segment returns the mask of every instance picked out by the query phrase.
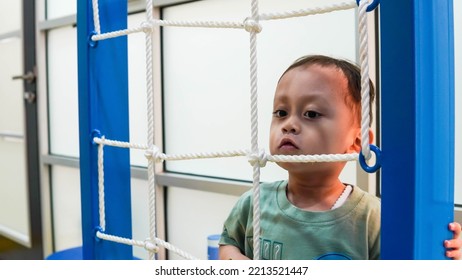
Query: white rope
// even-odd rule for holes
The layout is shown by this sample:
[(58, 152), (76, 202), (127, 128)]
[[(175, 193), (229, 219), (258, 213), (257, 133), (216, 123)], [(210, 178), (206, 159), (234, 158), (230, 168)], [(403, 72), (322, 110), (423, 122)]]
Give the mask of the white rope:
[(171, 251), (177, 254), (186, 259), (192, 260), (196, 260), (197, 258), (186, 252), (182, 250), (163, 240), (156, 238), (156, 243), (170, 251)]
[(151, 148), (146, 151), (145, 155), (148, 157), (152, 157), (158, 161), (165, 161), (163, 160), (172, 161), (186, 160), (199, 159), (226, 158), (240, 156), (244, 156), (247, 154), (246, 150), (235, 150), (216, 152), (193, 153), (177, 154), (173, 154), (169, 155), (157, 152), (156, 153), (157, 148)]
[(364, 156), (366, 160), (370, 159), (371, 155), (369, 143), (370, 114), (370, 94), (369, 75), (368, 52), (368, 41), (367, 18), (367, 8), (369, 4), (369, 0), (361, 0), (359, 6), (359, 31), (360, 51), (361, 85), (361, 113), (362, 117), (361, 124), (361, 140), (362, 150), (361, 152)]
[[(99, 222), (100, 228), (104, 231), (106, 227), (105, 218), (105, 194), (104, 187), (105, 187), (104, 180), (104, 143), (103, 145), (102, 143), (98, 145), (98, 187), (99, 209)], [(104, 141), (104, 135), (101, 140)]]
[(259, 15), (259, 20), (275, 20), (284, 19), (314, 15), (328, 13), (335, 11), (346, 10), (358, 7), (357, 6), (356, 1), (349, 1), (345, 2), (333, 4), (322, 7), (317, 7), (290, 11), (275, 13), (267, 13)]
[[(148, 146), (154, 146), (154, 107), (153, 72), (153, 55), (152, 57), (153, 48), (152, 50), (153, 32), (145, 32), (146, 46), (146, 71), (147, 103), (148, 139)], [(157, 232), (156, 225), (156, 198), (155, 165), (155, 161), (151, 160), (148, 160), (148, 183), (149, 207), (150, 240), (155, 240)], [(152, 21), (153, 17), (153, 7), (152, 0), (147, 0), (146, 3), (147, 21)], [(149, 258), (154, 260), (155, 255), (150, 251)]]
[(276, 163), (277, 162), (297, 162), (301, 163), (306, 162), (330, 162), (353, 161), (358, 159), (358, 153), (344, 154), (325, 154), (303, 155), (275, 155), (267, 154), (262, 148), (256, 153), (244, 149), (238, 150), (234, 150), (210, 152), (198, 153), (172, 154), (165, 154), (160, 152), (157, 146), (147, 147), (149, 145), (132, 143), (128, 142), (116, 141), (108, 139), (94, 137), (94, 143), (103, 144), (109, 146), (124, 148), (144, 150), (147, 158), (151, 157), (159, 162), (160, 161), (175, 161), (199, 159), (227, 158), (232, 157), (239, 157), (244, 156), (248, 157), (249, 162), (253, 165), (257, 163), (262, 167), (264, 167), (267, 161)]
[(94, 22), (94, 26), (96, 34), (101, 34), (100, 24), (99, 11), (98, 0), (92, 0), (93, 18)]
[(96, 236), (101, 239), (110, 241), (131, 246), (141, 247), (154, 254), (158, 252), (158, 245), (159, 245), (173, 252), (186, 259), (191, 260), (197, 260), (197, 258), (188, 253), (165, 241), (161, 239), (157, 238), (155, 240), (155, 244), (150, 241), (149, 239), (144, 241), (136, 240), (117, 236), (108, 234), (98, 231), (97, 230)]
[[(338, 154), (316, 155), (299, 155), (295, 156), (279, 155), (268, 155), (262, 149), (257, 154), (243, 150), (230, 151), (206, 153), (200, 153), (177, 155), (167, 155), (159, 153), (158, 157), (167, 160), (177, 160), (215, 158), (243, 156), (247, 156), (252, 166), (264, 167), (267, 161), (276, 162), (323, 162), (346, 161), (358, 160), (358, 154)], [(103, 232), (106, 226), (105, 217), (104, 186), (104, 145), (123, 148), (145, 149), (148, 154), (152, 152), (152, 148), (147, 150), (147, 145), (136, 144), (127, 142), (108, 140), (104, 136), (100, 138), (95, 137), (94, 142), (98, 144), (98, 173), (100, 226)], [(149, 253), (151, 260), (158, 251), (157, 245), (161, 246), (187, 259), (196, 259), (196, 258), (165, 241), (156, 237), (149, 240), (155, 240), (155, 244), (145, 241), (137, 241), (132, 239), (124, 238), (104, 233), (97, 231), (97, 237), (114, 242), (133, 246), (144, 247)]]
[[(311, 155), (271, 155), (258, 148), (258, 101), (257, 40), (257, 35), (262, 29), (259, 20), (274, 20), (320, 14), (341, 10), (356, 8), (356, 1), (350, 1), (316, 8), (304, 9), (279, 13), (269, 13), (258, 15), (258, 0), (251, 0), (251, 16), (242, 22), (216, 21), (170, 21), (154, 19), (152, 0), (146, 0), (146, 6), (147, 16), (145, 21), (138, 27), (101, 34), (99, 18), (98, 1), (93, 0), (93, 15), (96, 35), (92, 36), (92, 40), (96, 41), (123, 36), (144, 31), (146, 40), (146, 71), (148, 134), (147, 144), (137, 144), (95, 137), (94, 142), (98, 144), (98, 182), (100, 226), (103, 232), (98, 231), (97, 236), (102, 239), (129, 245), (142, 247), (149, 251), (149, 259), (155, 259), (155, 255), (158, 251), (158, 245), (170, 250), (187, 259), (197, 259), (167, 242), (156, 237), (156, 213), (155, 208), (156, 198), (155, 163), (167, 160), (181, 160), (246, 156), (253, 169), (253, 235), (254, 259), (260, 259), (260, 237), (261, 233), (260, 222), (260, 168), (265, 166), (267, 162), (330, 162), (358, 160), (358, 154), (333, 154)], [(250, 64), (251, 150), (238, 150), (219, 152), (193, 153), (170, 155), (162, 153), (158, 147), (154, 145), (154, 125), (153, 60), (152, 51), (153, 33), (155, 26), (197, 27), (208, 28), (224, 28), (245, 29), (250, 34)], [(104, 145), (126, 148), (144, 150), (148, 163), (149, 210), (150, 236), (148, 240), (140, 241), (119, 237), (104, 233), (105, 226), (104, 179)], [(366, 9), (370, 1), (362, 0), (359, 9), (360, 57), (361, 64), (362, 126), (362, 152), (367, 160), (370, 156), (369, 143), (369, 99), (369, 79), (367, 55), (367, 18)], [(155, 240), (154, 244), (149, 240)]]
[(209, 28), (232, 29), (243, 29), (245, 25), (241, 22), (233, 21), (210, 21), (212, 20), (204, 21), (192, 21), (180, 20), (182, 21), (176, 20), (160, 20), (159, 19), (150, 21), (152, 26), (152, 27), (157, 26), (182, 27), (186, 27)]
[(268, 161), (275, 162), (297, 162), (301, 163), (320, 162), (337, 162), (350, 161), (354, 161), (358, 160), (358, 153), (352, 153), (350, 154), (332, 154), (310, 155), (296, 155), (292, 156), (282, 155), (267, 155)]
[(96, 41), (119, 37), (124, 36), (135, 33), (144, 32), (150, 32), (154, 27), (159, 26), (182, 27), (193, 27), (202, 28), (239, 29), (244, 29), (246, 25), (242, 22), (231, 22), (209, 21), (178, 21), (156, 20), (154, 19), (143, 23), (138, 27), (131, 28), (127, 29), (114, 31), (92, 36), (92, 40)]
[(144, 26), (139, 26), (139, 27), (121, 30), (113, 31), (97, 35), (94, 35), (90, 38), (94, 41), (97, 41), (109, 39), (127, 35), (135, 33), (144, 32)]
[[(251, 90), (250, 94), (251, 98), (250, 102), (251, 110), (251, 154), (259, 154), (258, 141), (258, 87), (257, 54), (257, 35), (259, 31), (258, 24), (258, 0), (251, 0), (251, 14), (252, 16), (250, 20), (245, 21), (249, 23), (246, 29), (250, 34), (250, 86)], [(253, 256), (255, 260), (260, 260), (260, 164), (254, 163), (253, 166), (253, 239)]]
[(122, 148), (126, 148), (143, 150), (147, 150), (149, 147), (148, 145), (144, 144), (139, 144), (114, 140), (107, 139), (103, 137), (99, 138), (98, 137), (94, 137), (93, 140), (94, 143), (110, 146)]
[[(327, 13), (335, 11), (351, 9), (357, 6), (355, 1), (350, 1), (341, 3), (328, 5), (323, 7), (319, 7), (304, 9), (288, 11), (276, 13), (266, 13), (250, 17), (253, 21), (244, 20), (244, 22), (234, 21), (205, 21), (169, 20), (151, 19), (146, 22), (141, 23), (139, 27), (130, 28), (122, 30), (113, 31), (101, 34), (97, 31), (97, 35), (92, 35), (92, 40), (96, 41), (119, 37), (141, 32), (148, 32), (156, 26), (174, 27), (205, 28), (236, 29), (247, 29), (251, 23), (259, 21), (284, 19), (298, 17)], [(99, 23), (99, 17), (98, 19), (98, 25)]]

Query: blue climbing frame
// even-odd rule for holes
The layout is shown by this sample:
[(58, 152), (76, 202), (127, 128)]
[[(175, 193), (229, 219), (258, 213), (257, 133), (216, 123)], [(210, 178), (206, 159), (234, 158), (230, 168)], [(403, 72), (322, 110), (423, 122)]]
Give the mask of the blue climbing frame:
[[(89, 40), (94, 30), (91, 0), (79, 1), (77, 18), (78, 36), (79, 113), (81, 192), (83, 250), (83, 259), (132, 259), (132, 247), (98, 239), (95, 235), (99, 225), (98, 192), (97, 147), (92, 141), (93, 137), (103, 135), (107, 138), (123, 141), (129, 141), (128, 88), (128, 69), (127, 40), (126, 36), (113, 39), (96, 42)], [(130, 185), (130, 162), (128, 149), (105, 147), (105, 168), (106, 233), (128, 238), (132, 236)], [(127, 29), (127, 0), (99, 0), (100, 19), (102, 32)]]
[(382, 238), (381, 255), (383, 259), (444, 259), (443, 240), (452, 237), (447, 225), (454, 220), (454, 51), (453, 28), (453, 0), (382, 0), (380, 4), (381, 103), (382, 109), (381, 127), (383, 160), (382, 165)]
[[(380, 18), (381, 57), (382, 159), (382, 259), (440, 259), (444, 257), (443, 240), (452, 237), (446, 226), (453, 220), (454, 186), (454, 87), (453, 0), (382, 0), (379, 6)], [(109, 138), (128, 142), (128, 110), (127, 37), (122, 37), (95, 43), (88, 39), (94, 30), (91, 1), (78, 1), (79, 104), (81, 189), (83, 234), (83, 259), (132, 259), (132, 250), (128, 246), (96, 239), (95, 232), (99, 224), (97, 189), (97, 146), (92, 143), (92, 137), (99, 132)], [(105, 151), (106, 211), (107, 233), (131, 238), (130, 176), (129, 150), (107, 147)], [(127, 0), (99, 0), (102, 32), (127, 28)]]

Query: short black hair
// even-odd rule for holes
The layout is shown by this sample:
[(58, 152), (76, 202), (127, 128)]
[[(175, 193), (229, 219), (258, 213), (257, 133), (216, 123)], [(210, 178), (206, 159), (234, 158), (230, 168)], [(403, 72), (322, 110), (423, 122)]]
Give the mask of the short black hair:
[[(352, 109), (356, 111), (361, 121), (361, 68), (354, 63), (347, 60), (334, 58), (332, 57), (321, 55), (308, 55), (299, 58), (294, 62), (285, 70), (280, 79), (290, 70), (298, 67), (316, 65), (327, 67), (334, 67), (342, 71), (348, 82), (348, 88), (350, 95), (346, 101), (348, 105), (352, 106)], [(372, 108), (375, 96), (375, 92), (373, 84), (371, 80), (369, 80), (370, 104), (370, 108)], [(373, 119), (373, 114), (371, 109), (369, 114), (371, 124)]]

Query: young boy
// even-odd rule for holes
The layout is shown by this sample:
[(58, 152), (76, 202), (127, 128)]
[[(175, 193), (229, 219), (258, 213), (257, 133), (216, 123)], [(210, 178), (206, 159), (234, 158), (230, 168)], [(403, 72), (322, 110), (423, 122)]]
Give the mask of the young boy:
[[(346, 163), (342, 162), (326, 163), (286, 163), (282, 162), (277, 164), (288, 171), (288, 180), (261, 184), (260, 194), (261, 218), (261, 259), (380, 259), (380, 203), (379, 199), (355, 186), (344, 184), (339, 180), (339, 176)], [(293, 64), (285, 71), (280, 79), (275, 92), (273, 117), (270, 132), (270, 154), (296, 155), (313, 154), (339, 154), (361, 152), (361, 108), (360, 71), (358, 67), (346, 61), (318, 55), (302, 57)], [(253, 259), (253, 227), (252, 194), (250, 190), (241, 197), (225, 222), (220, 244), (219, 253), (221, 259)], [(454, 239), (444, 243), (449, 257), (460, 258), (460, 224), (452, 223), (449, 228), (454, 232)], [(370, 88), (372, 104), (374, 97), (374, 91), (371, 83)], [(370, 130), (370, 142), (374, 140)]]

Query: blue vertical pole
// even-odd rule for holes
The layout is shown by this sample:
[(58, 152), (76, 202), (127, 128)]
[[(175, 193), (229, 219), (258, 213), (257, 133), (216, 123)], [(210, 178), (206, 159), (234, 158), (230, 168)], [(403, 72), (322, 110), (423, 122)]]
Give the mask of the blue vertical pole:
[(381, 253), (382, 259), (445, 259), (443, 241), (451, 238), (452, 234), (448, 229), (448, 225), (454, 218), (454, 54), (453, 27), (453, 0), (382, 0), (380, 6), (381, 66), (382, 141), (383, 160), (382, 172), (382, 232)]
[[(96, 230), (99, 225), (98, 190), (97, 146), (91, 142), (94, 135), (98, 135), (93, 132), (98, 131), (107, 138), (123, 141), (129, 141), (128, 110), (128, 83), (127, 38), (123, 37), (96, 42), (90, 40), (94, 27), (91, 0), (79, 0), (77, 20), (78, 34), (79, 116), (81, 191), (83, 254), (83, 259), (132, 259), (132, 249), (128, 246), (95, 238)], [(105, 147), (105, 171), (106, 233), (124, 237), (131, 238), (130, 169), (129, 151), (125, 149)], [(125, 29), (127, 25), (127, 0), (99, 0), (100, 19), (102, 32)]]

